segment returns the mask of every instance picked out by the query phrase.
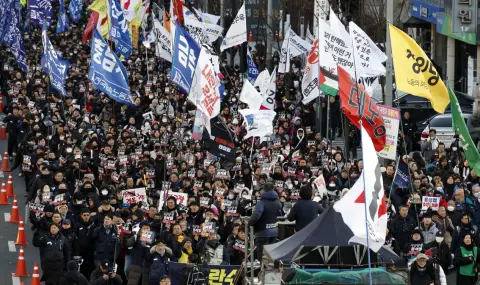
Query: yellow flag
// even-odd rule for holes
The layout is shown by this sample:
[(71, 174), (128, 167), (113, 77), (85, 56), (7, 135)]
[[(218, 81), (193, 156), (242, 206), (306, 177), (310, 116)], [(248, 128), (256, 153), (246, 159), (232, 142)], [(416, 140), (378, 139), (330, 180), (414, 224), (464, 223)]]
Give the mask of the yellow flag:
[(95, 0), (88, 8), (89, 10), (96, 11), (99, 15), (98, 21), (97, 24), (97, 28), (102, 36), (105, 37), (109, 34), (110, 28), (110, 18), (109, 18), (107, 2), (106, 0)]
[(392, 49), (392, 56), (394, 64), (395, 76), (396, 85), (397, 89), (414, 95), (428, 99), (431, 103), (434, 110), (439, 113), (443, 113), (450, 102), (448, 91), (445, 85), (432, 63), (423, 51), (413, 39), (402, 31), (390, 24), (389, 27)]

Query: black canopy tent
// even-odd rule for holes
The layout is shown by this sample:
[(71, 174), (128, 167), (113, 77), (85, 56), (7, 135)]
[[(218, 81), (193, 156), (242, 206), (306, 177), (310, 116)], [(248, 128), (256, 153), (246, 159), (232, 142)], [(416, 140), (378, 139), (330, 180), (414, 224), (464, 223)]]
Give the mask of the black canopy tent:
[[(335, 211), (331, 205), (325, 212), (303, 229), (292, 236), (279, 242), (264, 247), (264, 256), (269, 258), (271, 262), (280, 261), (284, 263), (290, 262), (294, 262), (302, 264), (313, 264), (324, 265), (341, 264), (355, 266), (369, 265), (366, 252), (366, 246), (360, 245), (349, 244), (349, 241), (353, 234), (350, 229), (346, 226), (340, 214)], [(385, 246), (376, 253), (371, 250), (371, 263), (379, 263), (394, 264), (398, 268), (406, 268), (406, 264), (404, 260)]]

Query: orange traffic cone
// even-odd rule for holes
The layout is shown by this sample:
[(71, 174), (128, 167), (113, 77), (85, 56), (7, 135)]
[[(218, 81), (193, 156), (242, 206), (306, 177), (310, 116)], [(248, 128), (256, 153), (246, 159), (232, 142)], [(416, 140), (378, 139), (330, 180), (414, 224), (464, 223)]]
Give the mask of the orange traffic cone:
[(249, 42), (253, 42), (253, 35), (251, 30), (248, 37), (248, 42), (251, 43)]
[(10, 171), (8, 165), (8, 154), (6, 150), (3, 157), (3, 159), (2, 166), (0, 170), (0, 171), (4, 172), (8, 172)]
[(31, 285), (40, 285), (40, 280), (38, 267), (38, 263), (36, 261), (34, 264), (34, 268), (31, 281)]
[(15, 223), (19, 223), (19, 213), (17, 200), (15, 195), (14, 198), (11, 212), (10, 216), (10, 220), (7, 222)]
[(3, 102), (3, 97), (1, 93), (0, 95), (0, 112), (3, 112), (3, 107), (4, 109)]
[(27, 241), (26, 240), (24, 228), (24, 222), (22, 217), (20, 217), (19, 220), (19, 224), (18, 229), (16, 243), (14, 244), (19, 245), (28, 245)]
[(12, 174), (10, 171), (7, 183), (6, 188), (7, 197), (14, 197), (13, 186), (13, 181)]
[(6, 191), (5, 181), (3, 179), (2, 182), (2, 187), (0, 193), (0, 205), (9, 205), (8, 199)]
[(16, 271), (16, 272), (12, 274), (15, 277), (25, 277), (29, 276), (26, 270), (26, 265), (24, 255), (24, 249), (23, 245), (20, 249), (20, 251), (17, 262)]
[(0, 140), (6, 140), (7, 138), (6, 129), (6, 125), (4, 122), (2, 125), (1, 123), (0, 132)]

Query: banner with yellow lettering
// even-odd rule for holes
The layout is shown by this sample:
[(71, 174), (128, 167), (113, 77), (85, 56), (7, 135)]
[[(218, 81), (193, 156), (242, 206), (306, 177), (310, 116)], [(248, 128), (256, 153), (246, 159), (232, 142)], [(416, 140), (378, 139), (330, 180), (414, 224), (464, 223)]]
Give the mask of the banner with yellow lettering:
[(235, 279), (240, 266), (234, 265), (209, 265), (206, 267), (203, 265), (198, 265), (196, 270), (193, 269), (193, 264), (187, 264), (174, 262), (170, 262), (169, 265), (169, 274), (168, 274), (171, 279), (171, 284), (174, 285), (186, 284), (187, 280), (192, 280), (193, 277), (197, 282), (202, 283), (199, 281), (207, 279), (210, 285), (232, 285), (236, 284)]
[(394, 64), (396, 87), (397, 89), (411, 94), (415, 96), (422, 97), (430, 101), (434, 110), (439, 113), (443, 113), (450, 102), (447, 89), (439, 74), (428, 57), (418, 44), (408, 35), (394, 26), (390, 24), (389, 27), (392, 49), (392, 56)]

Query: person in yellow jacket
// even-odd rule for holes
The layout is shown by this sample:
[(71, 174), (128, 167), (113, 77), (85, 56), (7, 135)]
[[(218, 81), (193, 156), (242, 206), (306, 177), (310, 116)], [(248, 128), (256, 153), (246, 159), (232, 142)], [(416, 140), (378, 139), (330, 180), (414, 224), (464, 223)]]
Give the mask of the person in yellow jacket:
[(189, 263), (189, 257), (194, 251), (192, 246), (192, 242), (191, 238), (187, 237), (186, 236), (183, 240), (181, 251), (182, 251), (182, 254), (178, 261), (180, 263)]

